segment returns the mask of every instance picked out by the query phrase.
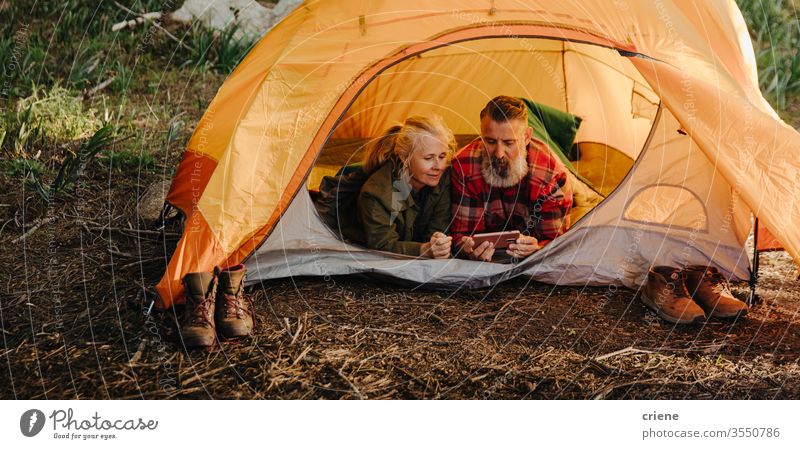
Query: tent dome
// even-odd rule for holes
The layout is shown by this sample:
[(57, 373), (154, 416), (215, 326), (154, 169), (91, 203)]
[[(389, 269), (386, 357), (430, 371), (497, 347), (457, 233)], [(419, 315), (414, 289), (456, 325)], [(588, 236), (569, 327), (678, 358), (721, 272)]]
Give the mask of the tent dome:
[[(365, 272), (432, 286), (483, 286), (521, 275), (556, 284), (637, 286), (651, 264), (679, 266), (709, 262), (736, 278), (748, 277), (744, 246), (754, 212), (798, 262), (800, 258), (800, 166), (798, 133), (780, 121), (758, 90), (755, 59), (745, 23), (733, 0), (706, 2), (671, 0), (655, 2), (591, 0), (533, 1), (491, 0), (424, 0), (342, 1), (326, 0), (305, 2), (270, 31), (254, 48), (227, 79), (198, 124), (175, 175), (167, 201), (185, 214), (185, 230), (158, 288), (160, 308), (182, 300), (180, 280), (186, 273), (246, 262), (249, 269), (247, 281), (295, 275), (326, 275)], [(487, 100), (499, 94), (523, 96), (583, 117), (578, 140), (616, 148), (635, 163), (601, 204), (543, 250), (515, 265), (485, 264), (464, 260), (414, 260), (346, 244), (322, 224), (304, 186), (314, 183), (315, 161), (333, 139), (375, 137), (387, 124), (411, 113), (438, 113), (458, 134), (476, 133), (477, 113)]]

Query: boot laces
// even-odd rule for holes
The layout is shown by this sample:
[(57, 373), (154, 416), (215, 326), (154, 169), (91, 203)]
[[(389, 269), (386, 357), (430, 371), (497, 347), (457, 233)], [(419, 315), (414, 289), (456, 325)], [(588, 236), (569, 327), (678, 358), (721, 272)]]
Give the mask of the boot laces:
[(242, 319), (247, 314), (251, 315), (255, 324), (256, 317), (255, 310), (252, 300), (249, 296), (244, 295), (241, 288), (236, 294), (224, 293), (223, 297), (225, 301), (225, 316), (230, 317), (232, 316), (238, 319)]
[(674, 272), (670, 276), (670, 281), (668, 282), (668, 286), (672, 291), (676, 297), (688, 297), (689, 294), (684, 281), (685, 277), (684, 273)]
[(704, 278), (711, 286), (712, 289), (715, 293), (722, 294), (732, 295), (729, 284), (728, 280), (720, 273), (715, 271), (710, 270), (706, 270)]
[(208, 295), (201, 301), (191, 301), (186, 305), (191, 308), (191, 318), (189, 324), (192, 326), (212, 327), (211, 315), (209, 307), (214, 302), (210, 299), (214, 295)]

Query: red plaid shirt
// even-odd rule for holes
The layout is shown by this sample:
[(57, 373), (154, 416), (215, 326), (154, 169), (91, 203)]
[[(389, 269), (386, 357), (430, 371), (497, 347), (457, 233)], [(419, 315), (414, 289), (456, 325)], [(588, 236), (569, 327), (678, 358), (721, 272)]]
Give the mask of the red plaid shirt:
[(492, 187), (484, 178), (481, 171), (482, 158), (487, 154), (481, 139), (476, 139), (459, 151), (452, 163), (452, 222), (449, 230), (455, 246), (463, 236), (478, 233), (517, 230), (524, 234), (534, 236), (542, 244), (547, 243), (565, 232), (569, 225), (569, 214), (573, 200), (571, 187), (567, 183), (567, 170), (563, 163), (553, 155), (545, 143), (534, 138), (528, 146), (528, 158), (529, 172), (519, 184), (505, 188)]

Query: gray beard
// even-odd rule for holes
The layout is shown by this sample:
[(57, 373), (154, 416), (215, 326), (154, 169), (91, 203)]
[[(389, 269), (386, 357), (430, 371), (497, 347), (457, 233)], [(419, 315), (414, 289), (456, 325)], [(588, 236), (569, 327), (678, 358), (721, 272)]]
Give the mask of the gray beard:
[(486, 154), (482, 157), (481, 168), (481, 172), (483, 177), (490, 186), (500, 188), (505, 188), (513, 186), (520, 183), (527, 174), (529, 169), (526, 156), (527, 152), (520, 152), (519, 156), (514, 160), (509, 160), (499, 161)]

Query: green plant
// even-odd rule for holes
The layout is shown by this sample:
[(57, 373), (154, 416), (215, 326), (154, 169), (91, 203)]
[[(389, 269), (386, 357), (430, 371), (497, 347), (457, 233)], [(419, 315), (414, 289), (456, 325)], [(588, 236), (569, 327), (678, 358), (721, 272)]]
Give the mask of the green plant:
[(2, 161), (1, 165), (3, 173), (8, 176), (14, 178), (27, 178), (30, 176), (40, 176), (47, 171), (45, 165), (41, 162), (34, 159), (16, 158), (11, 160)]
[(134, 74), (133, 70), (128, 68), (122, 61), (116, 60), (114, 64), (115, 69), (114, 72), (114, 79), (112, 83), (112, 88), (117, 92), (124, 94), (130, 89)]
[(225, 29), (219, 34), (217, 43), (215, 47), (215, 62), (214, 67), (219, 73), (227, 74), (231, 72), (251, 49), (255, 42), (244, 35), (237, 37), (239, 29), (237, 24)]
[(17, 104), (17, 113), (24, 111), (25, 122), (35, 122), (46, 135), (56, 140), (73, 140), (91, 135), (101, 126), (100, 120), (96, 118), (94, 110), (84, 110), (81, 98), (70, 94), (70, 92), (56, 84), (48, 90), (40, 91), (34, 87), (32, 96), (21, 99)]
[(73, 61), (69, 76), (69, 81), (75, 88), (82, 89), (89, 87), (95, 83), (97, 78), (97, 68), (102, 58), (102, 53), (93, 53), (89, 48), (79, 50)]
[(192, 49), (191, 54), (187, 56), (185, 65), (192, 65), (195, 69), (206, 70), (210, 68), (220, 73), (227, 74), (231, 72), (252, 47), (255, 42), (244, 35), (239, 36), (239, 27), (235, 24), (221, 31), (206, 28), (199, 22), (189, 30), (186, 45)]
[(57, 39), (61, 42), (67, 41), (74, 38), (76, 34), (81, 35), (87, 32), (87, 26), (89, 26), (93, 17), (92, 10), (85, 8), (69, 8), (70, 5), (66, 4), (58, 17), (54, 17), (55, 21), (55, 34)]
[(68, 186), (76, 182), (83, 173), (88, 162), (106, 147), (113, 143), (115, 136), (115, 128), (107, 122), (88, 139), (80, 144), (75, 152), (68, 152), (61, 163), (54, 179), (51, 183), (45, 183), (41, 175), (31, 172), (35, 189), (40, 198), (47, 203), (51, 202)]
[(109, 169), (117, 170), (121, 172), (140, 171), (149, 171), (155, 166), (155, 160), (150, 153), (143, 149), (136, 151), (125, 148), (121, 150), (104, 150), (98, 156), (98, 160)]
[(2, 95), (3, 99), (16, 97), (27, 93), (26, 89), (32, 85), (36, 70), (36, 65), (41, 63), (46, 55), (36, 45), (36, 39), (31, 36), (30, 26), (14, 28), (11, 33), (0, 38), (0, 64), (3, 80)]
[(7, 115), (4, 119), (0, 131), (0, 145), (8, 157), (13, 158), (22, 158), (27, 159), (35, 150), (44, 148), (47, 142), (47, 138), (41, 124), (41, 120), (36, 120), (32, 113), (32, 107), (29, 106), (23, 110)]
[(751, 32), (758, 67), (760, 88), (769, 101), (779, 110), (785, 109), (787, 96), (800, 92), (800, 37), (800, 26), (792, 2), (785, 0), (737, 0), (740, 8)]
[(169, 125), (168, 129), (166, 133), (166, 145), (168, 146), (178, 139), (180, 137), (180, 133), (184, 126), (184, 122), (180, 120), (172, 120)]
[(213, 30), (206, 28), (199, 22), (193, 26), (188, 33), (189, 40), (185, 42), (191, 49), (191, 54), (183, 65), (190, 65), (202, 71), (214, 65), (211, 59), (213, 55), (211, 50), (214, 43), (215, 35)]

